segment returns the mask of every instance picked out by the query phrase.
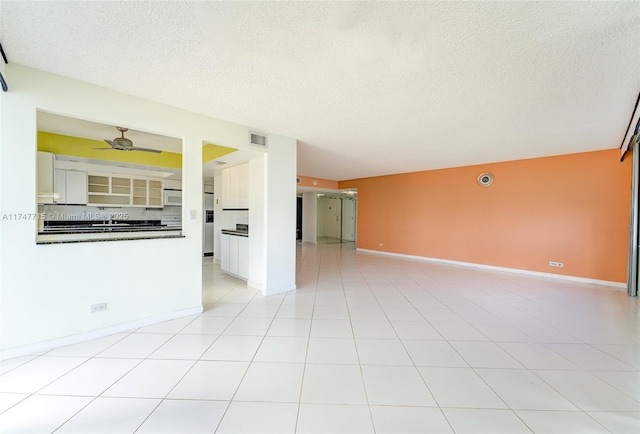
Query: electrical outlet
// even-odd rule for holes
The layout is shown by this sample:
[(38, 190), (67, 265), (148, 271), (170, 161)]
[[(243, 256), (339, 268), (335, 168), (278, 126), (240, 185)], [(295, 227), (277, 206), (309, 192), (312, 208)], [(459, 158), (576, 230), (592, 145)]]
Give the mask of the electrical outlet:
[(550, 261), (549, 264), (549, 266), (554, 267), (562, 268), (564, 267), (564, 263), (560, 262)]
[(107, 310), (107, 303), (97, 303), (99, 304), (95, 304), (91, 305), (91, 313), (93, 313), (105, 311)]
[(380, 247), (383, 247), (385, 245), (382, 243), (378, 243), (379, 248)]

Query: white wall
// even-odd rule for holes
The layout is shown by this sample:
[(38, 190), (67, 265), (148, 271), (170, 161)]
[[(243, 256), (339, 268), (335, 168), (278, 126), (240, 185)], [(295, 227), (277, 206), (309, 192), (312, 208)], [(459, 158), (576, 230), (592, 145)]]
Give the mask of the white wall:
[(250, 160), (249, 165), (250, 188), (249, 193), (249, 256), (250, 264), (249, 269), (248, 286), (258, 290), (264, 293), (267, 272), (265, 259), (267, 252), (265, 240), (265, 235), (267, 222), (266, 215), (267, 190), (265, 184), (260, 180), (264, 180), (266, 171), (266, 162), (265, 157)]
[(317, 202), (318, 200), (317, 193), (313, 192), (305, 192), (303, 195), (303, 228), (302, 241), (317, 244), (317, 217), (318, 211)]
[(296, 259), (296, 157), (297, 143), (295, 139), (276, 135), (269, 135), (269, 154), (265, 156), (265, 180), (264, 187), (266, 191), (265, 227), (266, 271), (265, 287), (263, 289), (263, 295), (269, 295), (296, 289), (295, 281)]
[[(248, 147), (248, 128), (14, 64), (6, 67), (6, 77), (11, 87), (9, 93), (0, 93), (0, 210), (1, 214), (36, 213), (36, 109), (112, 125), (124, 125), (134, 129), (183, 139), (183, 238), (42, 245), (35, 245), (36, 222), (27, 220), (0, 222), (0, 357), (19, 354), (22, 350), (46, 346), (58, 340), (151, 319), (201, 311), (202, 197), (203, 192), (201, 146), (205, 142), (241, 149)], [(268, 242), (275, 245), (267, 250), (278, 258), (272, 262), (270, 255), (263, 259), (269, 275), (282, 274), (283, 280), (265, 281), (265, 287), (290, 288), (289, 281), (295, 282), (295, 231), (291, 231), (292, 243), (279, 226), (284, 223), (295, 229), (295, 140), (269, 135), (270, 145), (275, 145), (276, 151), (269, 164), (269, 177), (265, 176), (269, 202), (266, 223), (275, 225)], [(282, 223), (275, 222), (272, 213), (289, 200), (293, 211), (289, 219), (285, 208)], [(90, 314), (90, 304), (107, 302), (108, 311)], [(290, 189), (283, 177), (290, 177)]]

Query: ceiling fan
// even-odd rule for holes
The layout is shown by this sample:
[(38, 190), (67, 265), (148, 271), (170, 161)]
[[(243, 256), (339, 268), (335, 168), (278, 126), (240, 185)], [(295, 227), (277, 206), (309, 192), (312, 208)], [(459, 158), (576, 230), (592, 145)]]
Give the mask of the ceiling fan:
[(92, 148), (95, 150), (108, 150), (131, 151), (140, 151), (156, 153), (161, 153), (162, 151), (154, 149), (145, 148), (139, 147), (134, 147), (132, 141), (124, 136), (124, 133), (128, 131), (128, 128), (116, 127), (121, 133), (121, 137), (114, 138), (113, 140), (104, 139), (105, 142), (109, 144), (112, 148)]

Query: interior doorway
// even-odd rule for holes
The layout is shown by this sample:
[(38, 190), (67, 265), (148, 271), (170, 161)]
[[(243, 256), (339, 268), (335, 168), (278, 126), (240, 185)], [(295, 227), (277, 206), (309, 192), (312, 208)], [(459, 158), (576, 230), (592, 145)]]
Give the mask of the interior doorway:
[(296, 226), (296, 238), (297, 242), (302, 240), (303, 214), (302, 216), (303, 210), (303, 198), (299, 196), (297, 198), (297, 203)]
[(317, 218), (317, 244), (333, 244), (350, 242), (354, 242), (356, 238), (356, 200), (355, 195), (351, 194), (339, 193), (334, 194), (318, 193)]

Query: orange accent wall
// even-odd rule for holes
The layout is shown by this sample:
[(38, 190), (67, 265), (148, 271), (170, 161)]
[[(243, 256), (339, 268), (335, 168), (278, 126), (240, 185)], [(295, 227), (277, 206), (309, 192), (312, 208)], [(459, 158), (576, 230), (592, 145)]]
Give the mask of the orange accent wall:
[[(592, 152), (367, 178), (339, 182), (339, 189), (358, 188), (358, 213), (357, 244), (359, 248), (404, 254), (626, 283), (631, 173), (631, 158), (619, 163), (619, 149)], [(477, 176), (483, 172), (491, 172), (496, 178), (489, 188), (477, 185)], [(550, 267), (549, 261), (564, 262), (564, 268)]]
[[(303, 176), (298, 176), (301, 181), (298, 186), (310, 187), (327, 189), (338, 190), (338, 181), (330, 180), (326, 179), (309, 177)], [(313, 185), (313, 180), (318, 180), (317, 185)]]

